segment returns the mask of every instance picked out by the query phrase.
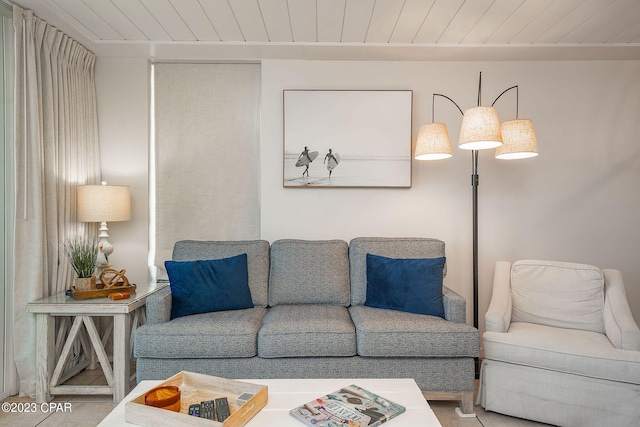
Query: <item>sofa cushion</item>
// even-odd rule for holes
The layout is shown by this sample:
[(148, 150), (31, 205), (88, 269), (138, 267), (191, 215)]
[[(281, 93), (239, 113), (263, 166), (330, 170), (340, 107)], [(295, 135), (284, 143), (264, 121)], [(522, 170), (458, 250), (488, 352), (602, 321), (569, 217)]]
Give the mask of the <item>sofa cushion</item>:
[(269, 242), (262, 240), (232, 241), (207, 241), (183, 240), (175, 243), (172, 257), (173, 261), (189, 261), (225, 258), (247, 253), (248, 281), (252, 299), (254, 305), (264, 307), (268, 305), (269, 248)]
[(339, 240), (314, 241), (285, 239), (276, 241), (271, 246), (271, 267), (269, 291), (270, 306), (285, 304), (333, 304), (348, 306), (350, 300), (348, 246), (346, 242)]
[[(361, 237), (351, 240), (349, 247), (350, 278), (351, 286), (351, 305), (361, 305), (365, 303), (367, 283), (366, 274), (366, 253), (392, 258), (437, 258), (445, 256), (445, 244), (441, 240), (426, 238), (392, 238), (370, 237)], [(444, 271), (443, 276), (446, 272), (446, 266)]]
[(589, 265), (548, 261), (523, 260), (514, 263), (511, 272), (512, 304), (512, 321), (532, 323), (563, 328), (578, 329), (604, 333), (604, 275), (600, 269)]
[(173, 261), (165, 261), (165, 267), (169, 276), (172, 298), (171, 319), (190, 315), (218, 311), (252, 308), (253, 304), (248, 284), (247, 255), (243, 254), (232, 257), (216, 260), (188, 261), (181, 262)]
[(355, 328), (345, 307), (328, 305), (279, 305), (269, 309), (263, 321), (263, 325), (258, 334), (258, 356), (266, 358), (289, 357), (356, 356)]
[(512, 322), (507, 333), (485, 332), (483, 336), (484, 359), (488, 359), (602, 379), (636, 384), (640, 384), (640, 352), (628, 351), (615, 348), (604, 334), (590, 331), (558, 328), (536, 324), (520, 322)]
[(390, 258), (374, 255), (368, 253), (366, 257), (367, 267), (367, 288), (365, 306), (402, 311), (406, 312), (444, 317), (443, 299), (442, 294), (443, 270), (445, 263), (445, 257), (421, 259)]
[(257, 334), (267, 309), (262, 306), (243, 310), (223, 311), (180, 317), (169, 322), (140, 326), (135, 333), (135, 357), (168, 358), (211, 358), (252, 357), (257, 355)]
[(467, 324), (448, 321), (439, 317), (361, 306), (350, 306), (349, 311), (356, 329), (358, 355), (369, 357), (477, 357), (479, 353), (479, 334), (478, 330)]

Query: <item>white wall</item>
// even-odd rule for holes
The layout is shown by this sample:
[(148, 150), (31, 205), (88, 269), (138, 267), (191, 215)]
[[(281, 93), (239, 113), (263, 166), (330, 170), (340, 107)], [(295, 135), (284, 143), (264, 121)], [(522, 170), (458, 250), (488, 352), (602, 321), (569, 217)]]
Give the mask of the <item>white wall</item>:
[[(401, 62), (264, 60), (262, 72), (261, 214), (262, 238), (271, 241), (281, 238), (348, 239), (358, 236), (427, 236), (446, 241), (449, 273), (445, 283), (468, 299), (468, 319), (471, 323), (471, 155), (454, 147), (454, 158), (439, 162), (413, 162), (413, 187), (409, 189), (288, 189), (282, 187), (282, 89), (413, 89), (413, 139), (420, 125), (430, 121), (432, 92), (442, 93), (455, 99), (463, 109), (476, 105), (478, 72), (483, 71), (483, 104), (489, 104), (506, 87), (520, 84), (520, 117), (534, 120), (542, 154), (533, 160), (497, 161), (490, 152), (480, 152), (480, 314), (486, 310), (490, 296), (495, 261), (531, 258), (579, 262), (622, 270), (635, 319), (640, 322), (640, 265), (639, 258), (640, 225), (636, 215), (640, 208), (640, 191), (635, 187), (640, 179), (640, 123), (636, 118), (640, 107), (640, 61), (586, 62)], [(146, 279), (148, 236), (148, 73), (146, 60), (99, 57), (97, 64), (98, 105), (103, 175), (112, 184), (131, 184), (134, 210), (131, 222), (109, 224), (111, 240), (116, 249), (111, 260), (139, 282)], [(436, 100), (436, 120), (447, 122), (452, 141), (457, 141), (461, 115), (443, 98)], [(515, 91), (509, 92), (496, 105), (503, 120), (513, 118), (515, 111)]]
[(96, 63), (96, 82), (99, 131), (101, 151), (102, 179), (113, 185), (129, 185), (131, 190), (131, 220), (127, 222), (108, 222), (110, 241), (114, 246), (114, 253), (109, 257), (114, 269), (126, 269), (126, 277), (133, 283), (146, 283), (149, 279), (148, 261), (149, 245), (149, 167), (149, 102), (148, 61), (144, 59), (131, 59), (99, 57)]
[[(640, 239), (640, 191), (636, 188), (640, 177), (640, 124), (636, 117), (640, 108), (640, 62), (403, 62), (287, 61), (263, 61), (261, 172), (262, 183), (261, 226), (263, 238), (349, 239), (359, 236), (419, 236), (439, 238), (446, 242), (448, 262), (447, 285), (467, 298), (469, 324), (472, 318), (471, 154), (454, 147), (454, 158), (435, 162), (414, 162), (412, 189), (286, 189), (282, 188), (282, 89), (410, 89), (414, 90), (413, 140), (420, 125), (430, 121), (432, 93), (442, 93), (454, 99), (464, 109), (476, 106), (479, 71), (483, 72), (483, 105), (489, 105), (503, 90), (517, 83), (520, 87), (520, 117), (534, 120), (541, 152), (537, 158), (513, 161), (495, 160), (492, 152), (480, 152), (479, 170), (480, 326), (490, 298), (495, 261), (531, 258), (578, 262), (622, 270), (635, 319), (640, 321), (640, 269), (638, 243)], [(452, 141), (457, 141), (461, 115), (447, 100), (436, 99), (436, 121), (447, 122)], [(515, 117), (515, 91), (511, 91), (495, 104), (503, 120)]]

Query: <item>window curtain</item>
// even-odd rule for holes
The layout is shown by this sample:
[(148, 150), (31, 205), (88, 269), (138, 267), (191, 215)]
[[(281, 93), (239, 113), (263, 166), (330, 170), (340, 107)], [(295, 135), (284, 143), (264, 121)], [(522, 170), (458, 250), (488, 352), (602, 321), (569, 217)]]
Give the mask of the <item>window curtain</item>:
[(67, 36), (26, 10), (14, 5), (15, 49), (16, 53), (15, 76), (15, 220), (13, 300), (14, 355), (20, 383), (20, 395), (35, 396), (35, 316), (26, 312), (26, 303), (66, 290), (75, 276), (60, 247), (60, 241), (78, 235), (96, 235), (96, 224), (87, 225), (76, 221), (76, 185), (98, 184), (100, 180), (100, 165), (94, 73), (95, 55)]
[[(260, 68), (259, 64), (173, 64), (161, 63), (154, 65), (155, 151), (155, 265), (163, 270), (165, 261), (171, 259), (174, 242), (184, 239), (205, 240), (227, 240), (258, 239), (260, 234), (259, 189), (259, 138)], [(160, 269), (157, 278), (166, 277)]]
[(12, 395), (18, 392), (18, 386), (14, 367), (12, 350), (6, 344), (11, 343), (12, 328), (7, 327), (12, 316), (13, 308), (11, 304), (11, 289), (8, 285), (13, 271), (12, 235), (13, 225), (12, 211), (13, 177), (13, 100), (14, 86), (13, 82), (14, 62), (14, 32), (12, 20), (13, 14), (11, 7), (0, 1), (0, 163), (0, 181), (2, 198), (0, 202), (0, 222), (1, 226), (0, 233), (0, 296), (0, 364), (11, 369), (4, 369), (0, 375), (0, 395)]

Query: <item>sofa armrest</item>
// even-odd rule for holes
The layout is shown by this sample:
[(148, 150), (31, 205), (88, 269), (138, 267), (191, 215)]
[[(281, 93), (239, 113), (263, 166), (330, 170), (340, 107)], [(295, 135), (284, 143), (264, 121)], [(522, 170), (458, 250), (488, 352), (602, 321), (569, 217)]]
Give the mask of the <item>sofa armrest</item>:
[(495, 268), (492, 295), (489, 307), (485, 315), (485, 331), (504, 332), (508, 331), (510, 325), (512, 308), (511, 288), (510, 284), (511, 266), (511, 262), (498, 261)]
[(624, 288), (624, 284), (621, 272), (617, 270), (605, 269), (603, 271), (605, 278), (604, 324), (607, 337), (616, 348), (628, 350), (640, 351), (640, 331), (632, 315), (627, 299)]
[(170, 319), (172, 304), (172, 295), (170, 286), (166, 286), (148, 297), (146, 300), (146, 306), (147, 324), (156, 324), (168, 322)]
[(443, 285), (443, 302), (445, 318), (447, 320), (459, 323), (466, 323), (466, 300), (460, 295)]

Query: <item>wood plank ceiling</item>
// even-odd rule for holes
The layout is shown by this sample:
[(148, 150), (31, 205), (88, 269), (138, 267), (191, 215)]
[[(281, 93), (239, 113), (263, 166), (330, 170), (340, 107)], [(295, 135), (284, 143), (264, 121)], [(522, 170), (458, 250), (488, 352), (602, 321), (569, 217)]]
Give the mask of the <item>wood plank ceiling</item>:
[(635, 48), (627, 52), (636, 52), (640, 45), (640, 1), (636, 0), (14, 0), (18, 4), (42, 14), (56, 15), (61, 29), (71, 27), (97, 46), (108, 44), (178, 44), (241, 45), (294, 47), (298, 46), (345, 47), (474, 47), (599, 48)]

